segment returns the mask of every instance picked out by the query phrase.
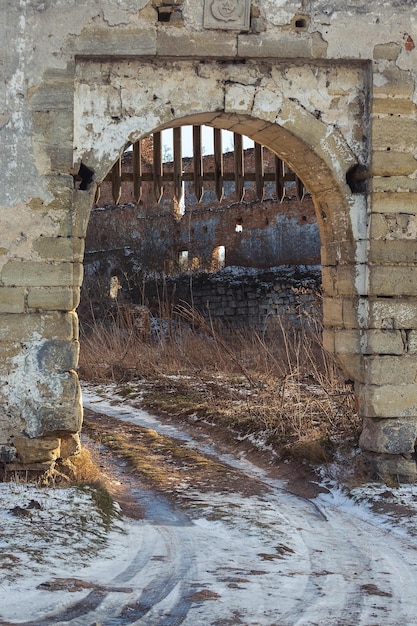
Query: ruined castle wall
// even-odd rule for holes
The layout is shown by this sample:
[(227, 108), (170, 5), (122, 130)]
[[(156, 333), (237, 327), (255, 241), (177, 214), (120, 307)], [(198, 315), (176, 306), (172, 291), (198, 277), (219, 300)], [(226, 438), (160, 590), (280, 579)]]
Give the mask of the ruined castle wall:
[[(85, 259), (87, 274), (89, 264), (96, 264), (106, 251), (112, 251), (112, 257), (119, 255), (120, 265), (119, 273), (124, 273), (125, 258), (129, 257), (130, 266), (157, 271), (178, 272), (181, 252), (187, 252), (191, 267), (207, 270), (216, 269), (215, 252), (220, 245), (225, 248), (225, 265), (263, 268), (285, 264), (320, 265), (320, 237), (315, 210), (311, 196), (307, 195), (301, 200), (297, 200), (293, 183), (282, 203), (277, 200), (273, 184), (266, 184), (264, 201), (257, 200), (253, 183), (247, 182), (243, 202), (237, 201), (234, 183), (226, 182), (224, 196), (220, 202), (216, 198), (213, 182), (205, 182), (202, 201), (197, 203), (192, 183), (184, 183), (184, 207), (181, 214), (173, 201), (173, 183), (164, 184), (164, 194), (160, 202), (156, 204), (152, 183), (144, 183), (140, 203), (133, 202), (133, 184), (128, 182), (123, 183), (119, 205), (114, 205), (111, 182), (101, 184), (99, 199), (90, 217), (86, 238)], [(254, 172), (254, 149), (246, 149), (245, 154), (245, 169)], [(224, 171), (233, 171), (233, 152), (224, 154)], [(123, 158), (123, 171), (131, 170), (132, 153), (126, 152)], [(203, 169), (210, 172), (213, 168), (213, 155), (203, 157)], [(192, 159), (184, 159), (184, 172), (192, 167)], [(265, 159), (266, 170), (273, 156), (270, 152)], [(165, 163), (165, 171), (172, 171), (172, 163)], [(103, 276), (107, 271), (103, 265)]]
[(156, 317), (160, 311), (162, 292), (170, 310), (176, 311), (178, 307), (191, 306), (209, 321), (226, 330), (233, 329), (251, 328), (268, 335), (282, 328), (291, 331), (319, 327), (320, 323), (321, 299), (320, 294), (321, 272), (319, 267), (279, 267), (260, 270), (253, 268), (239, 268), (233, 267), (211, 273), (185, 273), (175, 276), (168, 276), (159, 282), (151, 277), (142, 283), (139, 297), (150, 309)]

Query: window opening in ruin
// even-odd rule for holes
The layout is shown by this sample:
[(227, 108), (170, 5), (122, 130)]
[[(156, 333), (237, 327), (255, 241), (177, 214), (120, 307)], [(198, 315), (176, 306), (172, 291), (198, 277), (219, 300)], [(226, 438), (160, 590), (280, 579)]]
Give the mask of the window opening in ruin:
[(211, 270), (215, 272), (219, 270), (224, 269), (225, 265), (226, 257), (225, 245), (221, 245), (214, 248), (212, 256), (212, 265)]
[(243, 222), (242, 218), (238, 218), (236, 221), (235, 230), (235, 232), (239, 233), (243, 231)]
[(178, 262), (180, 270), (184, 271), (188, 271), (188, 266), (189, 254), (188, 250), (183, 250), (179, 252)]

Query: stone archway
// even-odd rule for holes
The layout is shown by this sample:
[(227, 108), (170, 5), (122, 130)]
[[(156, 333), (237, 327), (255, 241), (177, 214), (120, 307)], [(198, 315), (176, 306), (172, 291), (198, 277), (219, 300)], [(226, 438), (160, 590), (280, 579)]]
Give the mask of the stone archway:
[[(133, 142), (155, 131), (185, 124), (209, 125), (243, 134), (268, 147), (287, 163), (303, 181), (313, 195), (322, 243), (322, 266), (324, 297), (324, 339), (326, 348), (335, 354), (346, 377), (356, 382), (360, 411), (364, 418), (363, 448), (379, 454), (399, 455), (412, 453), (416, 436), (415, 420), (378, 420), (378, 398), (369, 396), (369, 370), (366, 366), (369, 349), (368, 316), (367, 195), (349, 179), (353, 171), (365, 178), (368, 158), (367, 129), (367, 66), (359, 63), (305, 66), (295, 62), (292, 66), (270, 60), (237, 62), (220, 60), (143, 58), (139, 60), (103, 60), (79, 57), (75, 66), (73, 153), (75, 174), (83, 165), (91, 175), (88, 182), (68, 194), (67, 179), (53, 178), (48, 188), (58, 206), (67, 209), (59, 212), (60, 229), (65, 233), (64, 240), (50, 241), (43, 232), (33, 243), (52, 266), (58, 261), (50, 280), (55, 292), (46, 301), (34, 290), (29, 302), (47, 312), (35, 319), (33, 310), (26, 348), (13, 361), (17, 380), (23, 376), (37, 392), (29, 390), (23, 408), (13, 385), (8, 390), (9, 407), (21, 421), (24, 436), (14, 436), (14, 447), (22, 460), (33, 459), (44, 460), (69, 453), (75, 448), (82, 415), (78, 382), (74, 370), (78, 352), (78, 335), (74, 310), (78, 301), (83, 245), (96, 185), (101, 182), (128, 142)], [(413, 474), (414, 462), (406, 460), (398, 473)], [(43, 143), (34, 141), (41, 159), (44, 151)], [(179, 89), (176, 77), (180, 76), (183, 88)], [(66, 286), (56, 290), (56, 283)]]
[[(366, 73), (361, 65), (329, 69), (326, 65), (313, 69), (296, 65), (290, 68), (281, 64), (251, 61), (236, 63), (177, 60), (174, 64), (161, 60), (109, 63), (88, 59), (80, 60), (76, 75), (75, 114), (75, 141), (77, 158), (95, 172), (96, 183), (103, 179), (128, 141), (133, 142), (152, 132), (186, 124), (201, 124), (225, 129), (245, 135), (266, 146), (287, 162), (303, 181), (313, 195), (322, 243), (325, 339), (326, 347), (336, 355), (347, 377), (362, 384), (361, 334), (366, 325), (366, 234), (367, 222), (366, 195), (353, 193), (346, 181), (346, 173), (366, 159), (367, 145), (360, 142), (365, 125)], [(84, 192), (78, 192), (80, 223), (87, 223), (91, 200), (83, 197)], [(345, 80), (350, 77), (355, 96), (347, 98), (339, 88), (340, 72), (346, 72)], [(319, 97), (322, 111), (317, 110), (318, 100), (314, 89), (306, 99), (304, 85), (309, 82), (322, 91)], [(181, 75), (184, 86), (182, 90), (173, 90), (170, 76), (174, 71)], [(338, 107), (338, 130), (330, 123), (336, 99)]]
[(417, 403), (416, 158), (416, 29), (406, 2), (393, 6), (367, 5), (369, 19), (364, 23), (362, 5), (355, 8), (339, 0), (330, 7), (320, 2), (305, 3), (301, 11), (294, 3), (285, 3), (277, 10), (270, 1), (262, 0), (249, 8), (244, 21), (227, 22), (205, 12), (205, 2), (113, 2), (103, 0), (98, 3), (7, 2), (3, 42), (5, 100), (0, 119), (2, 173), (0, 271), (0, 409), (0, 461), (47, 462), (76, 450), (82, 412), (76, 371), (78, 349), (77, 308), (82, 277), (83, 245), (94, 188), (74, 189), (74, 180), (81, 162), (95, 171), (95, 181), (100, 182), (126, 143), (157, 129), (187, 120), (233, 128), (270, 146), (299, 174), (314, 195), (321, 230), (327, 347), (338, 355), (346, 374), (357, 383), (359, 408), (364, 420), (361, 447), (378, 456), (380, 473), (416, 476)]

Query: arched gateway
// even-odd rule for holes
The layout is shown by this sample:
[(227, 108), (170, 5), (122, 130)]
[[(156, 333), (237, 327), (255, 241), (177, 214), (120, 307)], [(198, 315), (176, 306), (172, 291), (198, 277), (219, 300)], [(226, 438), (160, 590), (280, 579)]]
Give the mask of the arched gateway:
[[(119, 1), (116, 6), (109, 0), (82, 10), (62, 2), (10, 2), (5, 37), (19, 41), (15, 54), (10, 48), (4, 51), (10, 73), (5, 110), (0, 116), (3, 193), (0, 220), (0, 459), (7, 463), (17, 459), (28, 465), (70, 455), (77, 449), (82, 413), (76, 369), (78, 354), (77, 308), (82, 277), (83, 246), (96, 186), (102, 181), (126, 145), (157, 130), (188, 124), (213, 126), (244, 134), (271, 149), (297, 173), (313, 196), (322, 242), (325, 346), (335, 354), (346, 377), (355, 381), (360, 413), (365, 421), (360, 443), (382, 473), (415, 476), (414, 448), (417, 435), (417, 202), (416, 56), (408, 11), (387, 9), (383, 19), (377, 4), (362, 3), (373, 35), (363, 36), (361, 7), (345, 12), (344, 2), (338, 0), (331, 11), (315, 1), (302, 11), (289, 1), (251, 3), (236, 0), (236, 11), (226, 19), (217, 0), (191, 0), (171, 3)], [(73, 181), (81, 165), (88, 175), (80, 189)]]

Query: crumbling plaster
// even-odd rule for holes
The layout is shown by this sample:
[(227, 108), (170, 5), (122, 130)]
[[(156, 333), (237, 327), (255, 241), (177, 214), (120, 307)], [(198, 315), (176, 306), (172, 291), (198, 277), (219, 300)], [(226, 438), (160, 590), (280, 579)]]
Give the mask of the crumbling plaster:
[[(62, 441), (76, 434), (80, 420), (79, 395), (75, 372), (77, 335), (76, 314), (82, 275), (83, 243), (95, 189), (84, 192), (74, 189), (74, 178), (81, 160), (94, 169), (97, 182), (102, 179), (127, 142), (160, 128), (192, 121), (212, 124), (246, 134), (277, 151), (303, 179), (313, 194), (322, 240), (323, 283), (326, 294), (324, 310), (326, 346), (337, 353), (347, 374), (357, 381), (361, 413), (364, 417), (363, 447), (379, 454), (411, 454), (417, 433), (416, 336), (415, 312), (417, 305), (415, 230), (417, 187), (416, 147), (417, 107), (417, 10), (412, 0), (380, 1), (260, 0), (251, 3), (250, 30), (204, 29), (202, 0), (173, 0), (166, 5), (175, 9), (175, 21), (157, 21), (163, 0), (69, 0), (4, 0), (0, 25), (0, 158), (1, 176), (0, 213), (0, 300), (1, 332), (0, 399), (8, 457), (13, 458), (13, 441), (42, 436)], [(67, 342), (71, 359), (49, 372), (48, 385), (43, 383), (46, 362), (36, 356), (48, 350), (43, 342)], [(346, 171), (357, 162), (369, 170), (368, 193), (353, 194), (346, 184)], [(386, 366), (384, 378), (378, 377), (374, 365), (393, 355), (408, 362), (412, 382), (396, 379), (396, 368)], [(404, 456), (397, 464), (399, 473), (415, 473), (414, 460)], [(398, 400), (388, 403), (390, 417), (382, 409), (387, 394)], [(25, 375), (33, 383), (19, 390)], [(382, 308), (389, 308), (389, 317), (379, 318)], [(28, 460), (27, 445), (19, 458)]]

